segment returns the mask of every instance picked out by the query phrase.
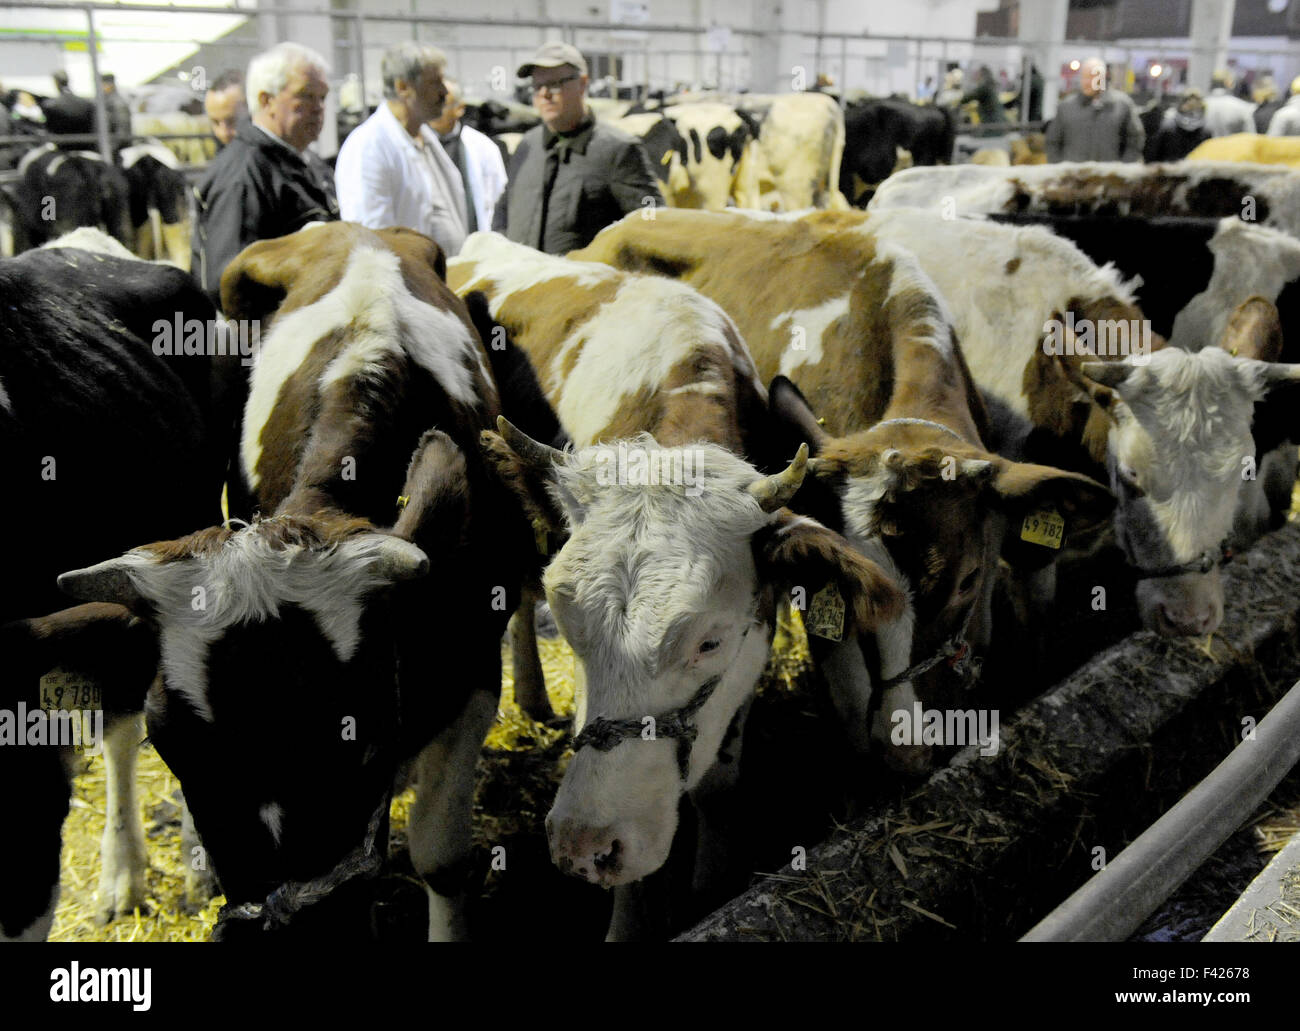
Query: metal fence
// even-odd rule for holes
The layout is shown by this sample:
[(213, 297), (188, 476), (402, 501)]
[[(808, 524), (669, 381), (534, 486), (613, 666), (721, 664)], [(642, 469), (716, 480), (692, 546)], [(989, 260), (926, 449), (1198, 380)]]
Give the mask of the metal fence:
[[(1185, 41), (1030, 41), (989, 37), (871, 36), (826, 32), (785, 35), (798, 45), (777, 51), (773, 35), (758, 28), (649, 23), (629, 25), (610, 22), (452, 17), (406, 12), (258, 5), (245, 0), (196, 7), (0, 0), (10, 24), (0, 38), (0, 62), (7, 88), (18, 86), (49, 94), (49, 72), (59, 66), (69, 71), (74, 91), (90, 96), (103, 71), (127, 71), (154, 84), (134, 92), (133, 99), (145, 108), (200, 101), (207, 84), (226, 68), (243, 68), (253, 53), (288, 38), (320, 50), (332, 64), (333, 89), (318, 150), (333, 153), (340, 95), (352, 110), (377, 103), (381, 95), (379, 57), (393, 43), (412, 39), (433, 43), (448, 53), (450, 70), (470, 98), (513, 96), (516, 67), (543, 39), (559, 37), (580, 47), (593, 65), (592, 95), (618, 90), (640, 94), (683, 87), (727, 90), (805, 89), (824, 73), (844, 92), (917, 94), (928, 78), (938, 90), (950, 66), (973, 69), (986, 64), (1013, 89), (1032, 58), (1048, 82), (1047, 115), (1058, 86), (1070, 86), (1069, 61), (1099, 54), (1126, 80), (1123, 86), (1161, 92), (1177, 85), (1181, 69), (1196, 50)], [(1271, 72), (1283, 89), (1300, 70), (1300, 48), (1236, 40), (1227, 53), (1242, 72)], [(792, 55), (791, 68), (773, 69), (776, 53)], [(108, 139), (100, 132), (99, 148), (107, 153)]]

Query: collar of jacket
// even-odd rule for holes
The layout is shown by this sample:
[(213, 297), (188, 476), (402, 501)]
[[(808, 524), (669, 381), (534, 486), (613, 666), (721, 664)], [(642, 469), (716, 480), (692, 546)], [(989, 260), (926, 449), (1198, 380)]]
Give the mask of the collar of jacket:
[(596, 125), (596, 121), (591, 111), (587, 109), (583, 120), (576, 129), (568, 133), (556, 133), (544, 127), (544, 149), (548, 151), (560, 145), (562, 151), (575, 151), (580, 154), (585, 154), (588, 147)]
[(291, 156), (306, 164), (307, 158), (305, 152), (300, 153), (283, 140), (259, 126), (249, 118), (238, 122), (235, 138), (273, 155)]

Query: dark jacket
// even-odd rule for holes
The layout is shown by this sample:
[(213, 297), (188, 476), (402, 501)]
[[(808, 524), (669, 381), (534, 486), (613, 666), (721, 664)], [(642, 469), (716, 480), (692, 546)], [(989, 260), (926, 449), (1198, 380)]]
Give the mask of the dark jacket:
[[(594, 120), (591, 115), (575, 133), (559, 136), (540, 124), (524, 134), (511, 163), (508, 188), (495, 210), (492, 226), (510, 239), (558, 256), (588, 245), (601, 229), (648, 204), (663, 206), (663, 199), (641, 142), (627, 132)], [(553, 153), (557, 164), (554, 184), (547, 203), (545, 233), (543, 239), (542, 200), (549, 159)]]
[(1258, 105), (1254, 113), (1255, 131), (1259, 134), (1266, 134), (1273, 115), (1286, 103), (1285, 98), (1276, 98)]
[(255, 241), (288, 235), (313, 221), (334, 221), (340, 217), (331, 170), (308, 150), (300, 157), (286, 145), (275, 141), (249, 120), (242, 120), (233, 140), (216, 155), (195, 190), (199, 208), (198, 225), (193, 244), (192, 274), (219, 308), (221, 275), (234, 256)]
[(1007, 121), (1006, 114), (1001, 102), (996, 83), (991, 78), (978, 83), (975, 88), (962, 96), (959, 103), (964, 104), (973, 100), (978, 102), (978, 115), (981, 124), (987, 124)]
[(1212, 137), (1209, 132), (1203, 125), (1193, 129), (1186, 129), (1171, 121), (1165, 121), (1145, 151), (1145, 160), (1152, 162), (1169, 162), (1182, 160), (1202, 142)]
[(1136, 162), (1141, 159), (1146, 135), (1135, 106), (1125, 94), (1109, 90), (1093, 100), (1080, 93), (1074, 93), (1062, 99), (1045, 135), (1046, 148), (1049, 162), (1114, 161)]

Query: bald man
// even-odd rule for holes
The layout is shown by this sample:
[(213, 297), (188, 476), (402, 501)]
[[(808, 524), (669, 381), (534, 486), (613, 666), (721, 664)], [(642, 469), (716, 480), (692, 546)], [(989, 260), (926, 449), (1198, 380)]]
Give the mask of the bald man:
[(1108, 89), (1106, 64), (1097, 57), (1084, 61), (1080, 69), (1080, 91), (1063, 98), (1046, 133), (1046, 149), (1049, 162), (1110, 161), (1136, 162), (1141, 160), (1145, 135), (1136, 107), (1125, 93)]

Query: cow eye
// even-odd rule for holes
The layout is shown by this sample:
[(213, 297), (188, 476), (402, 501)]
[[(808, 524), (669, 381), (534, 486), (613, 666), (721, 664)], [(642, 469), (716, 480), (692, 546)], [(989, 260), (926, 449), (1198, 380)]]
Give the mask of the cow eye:
[(1120, 467), (1119, 474), (1120, 482), (1127, 496), (1131, 498), (1138, 498), (1144, 496), (1145, 492), (1138, 484), (1136, 474), (1132, 469), (1125, 467)]
[(706, 654), (715, 650), (720, 647), (720, 641), (716, 639), (712, 639), (703, 642), (699, 647), (699, 654)]
[(959, 593), (964, 594), (974, 588), (981, 567), (976, 567), (969, 572), (959, 585)]

